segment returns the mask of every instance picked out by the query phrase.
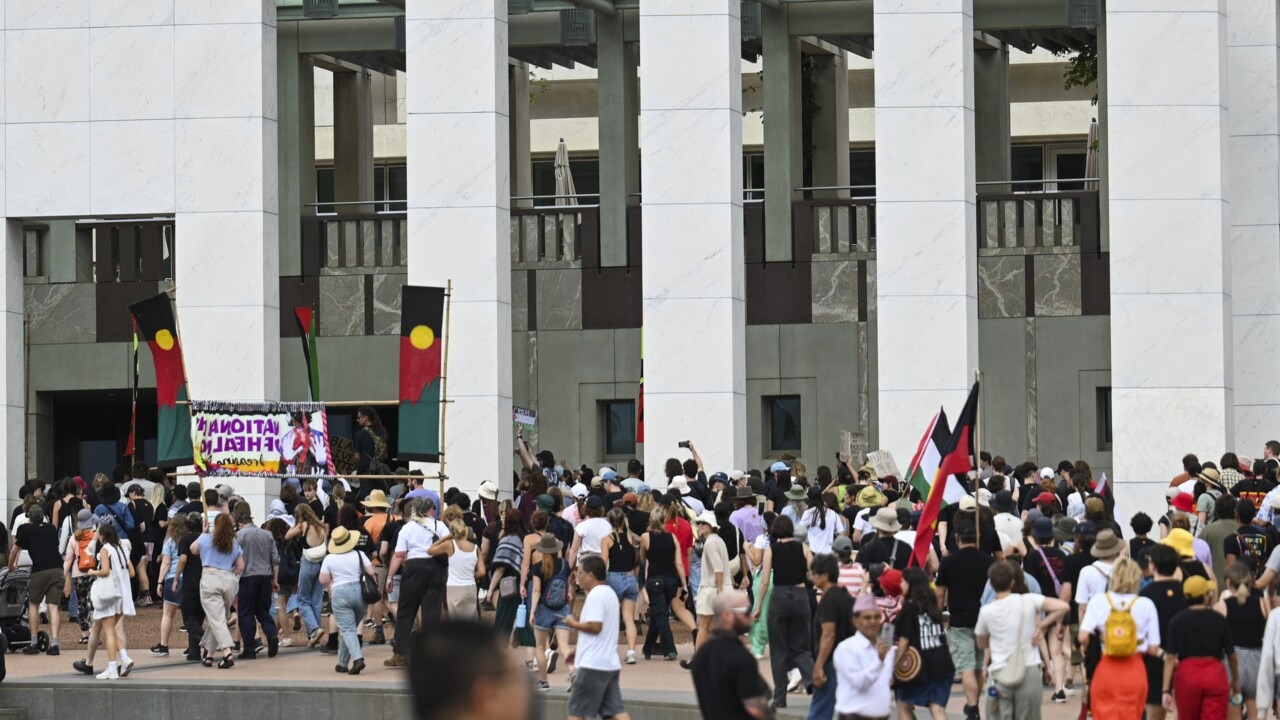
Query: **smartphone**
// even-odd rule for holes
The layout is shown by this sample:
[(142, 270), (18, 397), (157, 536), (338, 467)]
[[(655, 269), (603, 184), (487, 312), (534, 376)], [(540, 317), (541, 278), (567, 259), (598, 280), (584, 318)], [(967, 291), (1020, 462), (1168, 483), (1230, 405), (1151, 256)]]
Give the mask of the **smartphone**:
[(678, 448), (685, 448), (685, 449), (689, 448), (689, 441), (679, 441), (678, 444)]

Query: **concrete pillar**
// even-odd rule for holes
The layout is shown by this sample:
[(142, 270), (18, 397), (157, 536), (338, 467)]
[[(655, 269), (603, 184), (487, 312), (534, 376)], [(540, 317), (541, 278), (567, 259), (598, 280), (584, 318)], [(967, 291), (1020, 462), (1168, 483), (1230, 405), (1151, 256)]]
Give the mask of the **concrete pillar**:
[(278, 146), (279, 184), (279, 220), (280, 270), (282, 277), (301, 275), (301, 218), (315, 216), (316, 207), (308, 204), (316, 201), (314, 89), (314, 62), (310, 56), (298, 54), (298, 23), (288, 23), (279, 29), (277, 44), (278, 96), (280, 139)]
[(790, 36), (785, 9), (774, 9), (761, 4), (764, 80), (765, 261), (792, 261), (792, 200), (795, 188), (803, 185), (802, 116), (800, 50), (799, 40)]
[(602, 266), (625, 266), (627, 262), (626, 232), (627, 228), (627, 208), (635, 199), (632, 195), (640, 190), (639, 167), (639, 88), (638, 77), (639, 47), (624, 41), (624, 14), (620, 13), (613, 16), (597, 15), (599, 136), (600, 166), (600, 256)]
[[(1179, 458), (1188, 451), (1212, 456), (1233, 444), (1232, 309), (1227, 242), (1230, 206), (1226, 190), (1227, 113), (1226, 98), (1226, 32), (1223, 0), (1190, 0), (1171, 10), (1166, 0), (1129, 0), (1107, 7), (1110, 144), (1111, 267), (1111, 296), (1112, 398), (1114, 434), (1113, 453), (1117, 493), (1123, 513), (1159, 511), (1166, 477), (1178, 471)], [(1153, 58), (1176, 58), (1170, 62), (1152, 62)]]
[[(813, 82), (816, 111), (813, 120), (812, 139), (813, 145), (812, 186), (847, 186), (849, 182), (849, 80), (846, 54), (842, 51), (835, 55), (814, 56)], [(849, 197), (848, 191), (814, 192), (814, 197)]]
[(940, 402), (954, 417), (966, 398), (978, 359), (976, 283), (973, 0), (874, 0), (874, 19), (876, 31), (875, 114), (877, 165), (877, 229), (880, 239), (877, 260), (878, 325), (883, 330), (878, 347), (879, 446), (909, 457)]
[[(175, 232), (181, 250), (175, 253), (176, 307), (191, 397), (233, 401), (277, 400), (280, 395), (277, 59), (274, 5), (256, 0), (222, 0), (216, 7), (179, 3), (176, 8), (175, 70), (176, 100), (176, 199)], [(236, 92), (208, 92), (207, 83), (210, 46), (237, 60), (234, 78)], [(277, 494), (279, 482), (240, 478), (234, 486), (257, 513), (265, 513), (266, 499)]]
[(504, 482), (512, 475), (512, 346), (510, 248), (510, 177), (507, 0), (453, 0), (446, 2), (412, 2), (407, 5), (408, 232), (410, 285), (444, 286), (451, 278), (453, 287), (449, 347), (448, 407), (445, 452), (450, 483), (472, 493), (485, 480)]
[[(522, 62), (512, 62), (509, 67), (509, 89), (511, 180), (511, 195), (518, 197), (527, 197), (533, 194), (530, 125), (531, 115), (529, 73), (528, 66)], [(533, 200), (517, 201), (514, 207), (533, 207)]]
[(1275, 438), (1280, 420), (1280, 374), (1275, 373), (1272, 347), (1280, 337), (1280, 201), (1280, 175), (1276, 174), (1280, 155), (1280, 117), (1277, 113), (1277, 76), (1280, 69), (1277, 36), (1278, 14), (1275, 0), (1227, 0), (1227, 76), (1230, 117), (1228, 146), (1230, 201), (1230, 265), (1234, 362), (1233, 385), (1236, 450), (1251, 457), (1259, 454), (1264, 443)]
[[(334, 200), (339, 203), (374, 199), (372, 102), (370, 77), (367, 71), (355, 72), (334, 72)], [(339, 205), (335, 207), (338, 214), (356, 214), (373, 212), (374, 205)]]
[[(4, 389), (3, 413), (0, 413), (0, 447), (0, 470), (6, 473), (7, 499), (6, 512), (19, 504), (18, 490), (28, 477), (25, 456), (26, 443), (25, 390), (24, 300), (23, 273), (24, 240), (20, 219), (6, 218), (3, 225), (3, 271), (0, 275), (0, 295), (3, 299), (3, 325), (0, 341), (3, 345), (2, 366)], [(6, 204), (0, 197), (0, 208)]]
[[(975, 49), (974, 78), (975, 159), (976, 181), (998, 181), (1011, 179), (1011, 131), (1010, 108), (1009, 59), (1007, 47), (983, 46)], [(1010, 185), (978, 185), (977, 194), (1010, 192)]]
[[(646, 466), (650, 483), (663, 487), (662, 461), (675, 453), (678, 441), (693, 439), (710, 469), (746, 466), (745, 311), (743, 250), (740, 22), (739, 0), (700, 0), (694, 3), (645, 2), (639, 10), (644, 59), (640, 119), (643, 202), (643, 258), (652, 271), (643, 272), (643, 314), (645, 341)], [(689, 353), (690, 341), (714, 350)]]

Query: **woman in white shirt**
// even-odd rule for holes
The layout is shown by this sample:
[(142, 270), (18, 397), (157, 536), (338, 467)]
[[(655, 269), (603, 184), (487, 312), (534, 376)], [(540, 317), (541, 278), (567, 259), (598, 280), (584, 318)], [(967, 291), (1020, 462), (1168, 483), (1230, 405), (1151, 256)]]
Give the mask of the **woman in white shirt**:
[(329, 590), (331, 601), (331, 609), (339, 629), (338, 664), (335, 668), (336, 672), (346, 674), (359, 674), (365, 667), (359, 636), (359, 620), (365, 615), (367, 608), (360, 585), (360, 577), (362, 573), (375, 578), (372, 565), (362, 553), (353, 551), (360, 540), (360, 534), (340, 526), (334, 530), (328, 546), (328, 553), (322, 562), (319, 577), (320, 584)]
[(1151, 600), (1137, 595), (1143, 574), (1137, 563), (1125, 557), (1117, 561), (1112, 570), (1107, 591), (1093, 596), (1088, 602), (1079, 624), (1079, 639), (1082, 654), (1086, 651), (1090, 642), (1098, 642), (1095, 633), (1101, 635), (1113, 610), (1129, 610), (1137, 630), (1137, 651), (1132, 655), (1121, 657), (1107, 655), (1103, 644), (1104, 652), (1090, 684), (1091, 708), (1096, 719), (1142, 717), (1148, 692), (1148, 683), (1143, 654), (1161, 657), (1161, 641), (1157, 609)]
[(802, 523), (807, 529), (807, 536), (810, 549), (813, 554), (831, 553), (835, 536), (846, 534), (846, 523), (844, 517), (835, 509), (837, 502), (835, 495), (830, 493), (816, 499), (814, 505), (804, 513)]
[(568, 559), (571, 566), (576, 567), (580, 553), (601, 555), (601, 541), (612, 532), (612, 525), (603, 517), (604, 511), (603, 501), (598, 496), (590, 496), (586, 502), (586, 511), (587, 515), (575, 528), (575, 537)]
[(478, 548), (469, 538), (468, 528), (460, 518), (455, 518), (449, 525), (451, 536), (436, 542), (427, 552), (432, 556), (443, 555), (449, 557), (448, 576), (446, 587), (446, 602), (449, 619), (478, 619), (478, 610), (476, 590), (476, 579), (484, 574), (484, 561), (479, 556)]

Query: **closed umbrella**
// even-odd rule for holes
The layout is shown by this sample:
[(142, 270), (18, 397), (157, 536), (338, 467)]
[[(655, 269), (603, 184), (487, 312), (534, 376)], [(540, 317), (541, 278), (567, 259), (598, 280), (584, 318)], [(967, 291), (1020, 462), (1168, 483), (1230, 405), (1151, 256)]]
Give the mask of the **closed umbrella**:
[[(556, 206), (574, 206), (578, 204), (575, 187), (569, 160), (567, 146), (561, 137), (556, 153), (554, 162)], [(576, 214), (570, 215), (562, 213), (558, 216), (565, 242), (564, 254), (566, 259), (576, 259), (575, 236), (576, 226), (580, 221), (580, 216)]]
[[(1098, 148), (1099, 142), (1099, 132), (1096, 117), (1091, 123), (1088, 134), (1085, 171), (1085, 178), (1095, 178), (1099, 176), (1099, 152)], [(1095, 181), (1085, 183), (1085, 189), (1097, 189), (1099, 184)]]

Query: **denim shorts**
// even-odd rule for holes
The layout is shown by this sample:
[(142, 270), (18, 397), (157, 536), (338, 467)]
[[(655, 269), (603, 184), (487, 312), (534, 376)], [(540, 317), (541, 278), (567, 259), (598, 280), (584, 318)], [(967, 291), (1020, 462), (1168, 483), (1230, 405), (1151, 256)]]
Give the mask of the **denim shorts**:
[(181, 606), (181, 582), (179, 579), (179, 588), (176, 592), (173, 588), (173, 579), (168, 579), (163, 581), (163, 588), (162, 593), (164, 602), (172, 605)]
[(635, 575), (629, 572), (609, 572), (606, 577), (606, 581), (609, 586), (615, 593), (620, 601), (637, 601), (639, 596), (639, 587)]
[(559, 610), (553, 610), (540, 603), (535, 610), (532, 626), (536, 629), (546, 631), (554, 629), (570, 629), (566, 621), (569, 616), (571, 608), (567, 605)]

